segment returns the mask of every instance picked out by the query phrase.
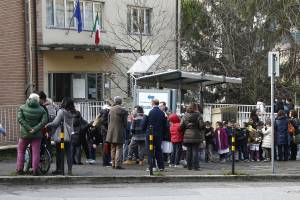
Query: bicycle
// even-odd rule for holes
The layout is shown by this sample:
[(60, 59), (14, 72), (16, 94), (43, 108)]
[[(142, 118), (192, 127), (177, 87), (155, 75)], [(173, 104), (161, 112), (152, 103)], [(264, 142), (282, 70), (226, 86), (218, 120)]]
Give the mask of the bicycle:
[[(42, 140), (40, 152), (40, 161), (39, 168), (40, 172), (44, 175), (45, 174), (49, 171), (51, 163), (51, 155), (47, 147), (45, 140), (45, 138), (42, 139)], [(30, 173), (30, 169), (32, 169), (32, 148), (30, 144), (29, 144), (26, 149), (25, 152), (25, 159), (23, 171), (26, 173)]]

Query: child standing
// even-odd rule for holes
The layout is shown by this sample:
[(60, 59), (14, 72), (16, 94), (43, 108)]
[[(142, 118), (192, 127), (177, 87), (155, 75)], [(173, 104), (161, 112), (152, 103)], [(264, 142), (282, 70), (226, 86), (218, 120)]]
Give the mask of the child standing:
[(243, 128), (242, 129), (238, 123), (236, 123), (236, 134), (237, 142), (238, 156), (240, 161), (247, 161), (249, 160), (249, 156), (247, 147), (248, 137), (246, 128), (247, 124), (245, 122)]
[(214, 131), (212, 127), (211, 128), (211, 123), (208, 121), (206, 121), (205, 124), (205, 139), (206, 143), (205, 156), (205, 161), (208, 162), (212, 160), (212, 155), (214, 147)]
[(262, 130), (263, 136), (263, 140), (262, 145), (263, 151), (265, 155), (265, 160), (263, 161), (268, 162), (271, 160), (271, 148), (272, 144), (271, 146), (272, 141), (271, 134), (271, 121), (269, 118), (266, 122), (266, 127)]
[(247, 129), (249, 131), (250, 145), (250, 149), (251, 161), (260, 161), (260, 144), (262, 140), (262, 136), (261, 138), (262, 132), (263, 124), (260, 124), (263, 122), (259, 122), (257, 126), (257, 130), (253, 128), (253, 127), (249, 122)]
[(181, 128), (180, 127), (180, 119), (177, 114), (171, 114), (169, 117), (170, 127), (171, 143), (172, 141), (173, 150), (171, 156), (170, 166), (174, 166), (174, 167), (178, 166), (181, 158), (182, 151), (183, 133)]
[(218, 152), (220, 156), (220, 161), (222, 162), (226, 162), (226, 156), (229, 151), (228, 141), (228, 137), (227, 134), (222, 125), (222, 122), (217, 122), (216, 125), (215, 138), (216, 136), (216, 145)]

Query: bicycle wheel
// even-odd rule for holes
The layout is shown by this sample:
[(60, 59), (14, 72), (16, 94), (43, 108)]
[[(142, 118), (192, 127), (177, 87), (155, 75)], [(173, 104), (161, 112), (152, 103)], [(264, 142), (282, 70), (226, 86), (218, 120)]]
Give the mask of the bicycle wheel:
[(28, 146), (25, 151), (24, 167), (23, 170), (25, 172), (29, 172), (30, 168), (32, 168), (31, 165), (32, 156), (31, 155), (31, 150), (29, 146)]
[(41, 173), (44, 174), (45, 174), (49, 171), (51, 163), (51, 157), (50, 153), (46, 147), (42, 152), (41, 150), (40, 161), (39, 168)]

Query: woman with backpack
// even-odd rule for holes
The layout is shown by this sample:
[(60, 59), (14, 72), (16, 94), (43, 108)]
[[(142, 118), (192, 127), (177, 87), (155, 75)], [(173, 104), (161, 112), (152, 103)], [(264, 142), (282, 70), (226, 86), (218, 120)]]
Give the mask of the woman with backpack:
[(64, 135), (64, 149), (66, 153), (67, 157), (68, 171), (68, 175), (72, 175), (72, 166), (73, 162), (72, 153), (71, 140), (71, 136), (74, 132), (73, 121), (73, 117), (76, 112), (73, 100), (69, 97), (64, 97), (62, 101), (61, 108), (58, 110), (57, 115), (54, 120), (46, 125), (47, 130), (48, 129), (55, 129), (54, 138), (54, 140), (56, 144), (56, 170), (51, 173), (54, 175), (63, 175), (64, 173), (63, 166), (64, 164), (62, 159), (62, 154), (60, 134), (62, 130), (60, 129), (63, 129)]

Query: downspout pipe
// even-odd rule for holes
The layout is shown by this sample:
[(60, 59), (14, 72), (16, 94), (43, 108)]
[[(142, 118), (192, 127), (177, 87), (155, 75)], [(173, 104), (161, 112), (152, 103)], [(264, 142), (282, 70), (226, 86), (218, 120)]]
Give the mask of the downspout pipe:
[(25, 21), (24, 25), (25, 33), (25, 45), (24, 43), (25, 51), (25, 58), (26, 78), (26, 82), (25, 95), (27, 95), (27, 96), (33, 91), (32, 72), (32, 55), (31, 42), (32, 44), (31, 37), (31, 9), (30, 11), (31, 5), (31, 0), (25, 0), (24, 9), (24, 15)]
[(38, 48), (37, 31), (37, 25), (38, 21), (37, 16), (37, 1), (35, 0), (33, 0), (33, 19), (35, 20), (33, 24), (34, 32), (34, 47), (35, 69), (35, 89), (38, 90), (39, 90), (39, 75), (38, 56)]

